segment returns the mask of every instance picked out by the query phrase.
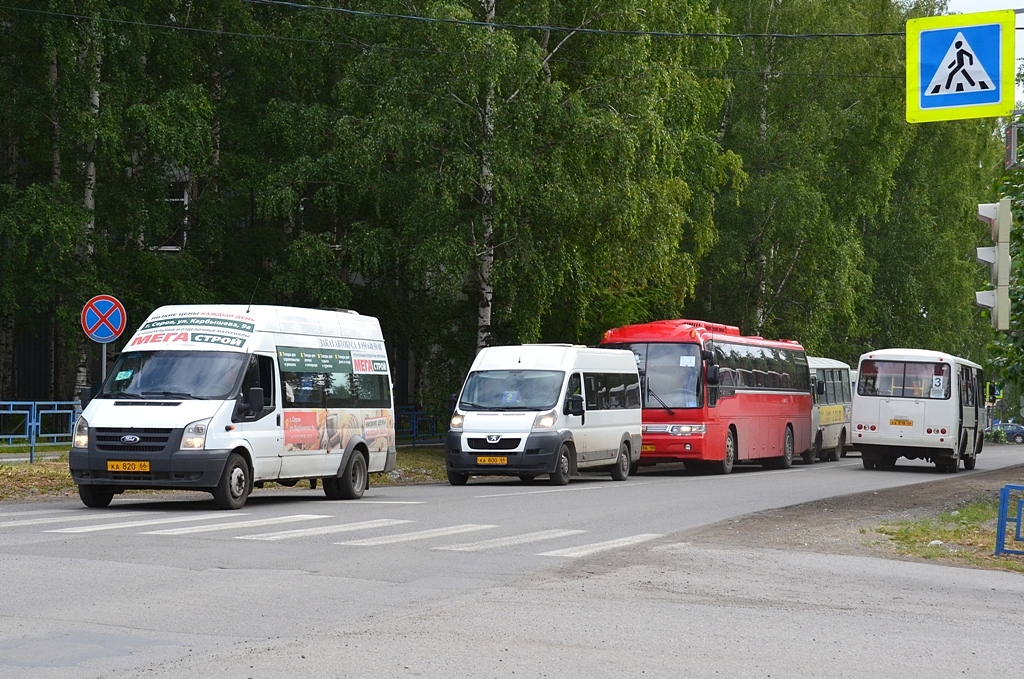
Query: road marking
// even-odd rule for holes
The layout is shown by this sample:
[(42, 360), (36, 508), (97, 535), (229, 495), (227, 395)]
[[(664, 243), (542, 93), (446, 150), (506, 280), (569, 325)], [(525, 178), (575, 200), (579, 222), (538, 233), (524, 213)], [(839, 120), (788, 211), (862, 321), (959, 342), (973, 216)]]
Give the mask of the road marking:
[(597, 553), (622, 547), (641, 543), (647, 541), (663, 537), (661, 534), (640, 534), (634, 536), (558, 550), (551, 551), (539, 554), (539, 556), (552, 556), (572, 558), (577, 558), (591, 555)]
[(620, 488), (635, 487), (645, 485), (650, 485), (651, 482), (633, 483), (626, 484), (610, 482), (600, 485), (578, 486), (574, 486), (541, 490), (504, 493), (500, 493), (472, 496), (476, 499), (483, 498), (506, 497), (555, 493), (587, 491), (614, 488)]
[(70, 513), (82, 510), (66, 510), (52, 509), (50, 510), (36, 510), (24, 511), (0, 512), (0, 517), (15, 516), (21, 516), (34, 515), (59, 512)]
[(348, 506), (357, 506), (367, 504), (382, 504), (405, 505), (415, 505), (424, 504), (424, 501), (394, 501), (372, 500), (364, 500), (362, 499), (357, 502), (352, 503)]
[(145, 532), (140, 534), (151, 535), (182, 535), (193, 534), (238, 528), (244, 528), (287, 523), (328, 518), (334, 518), (329, 515), (321, 515), (299, 514), (263, 519), (259, 519), (184, 527)]
[(374, 546), (439, 537), (499, 527), (495, 525), (462, 524), (445, 528), (431, 529), (387, 536), (335, 543), (341, 545)]
[(265, 533), (243, 536), (235, 536), (235, 539), (273, 541), (294, 538), (362, 530), (411, 523), (411, 520), (386, 519), (379, 519), (338, 525), (322, 526), (311, 528)]
[[(52, 530), (44, 532), (57, 533), (83, 533), (128, 528), (174, 523), (179, 522), (200, 521), (223, 516), (222, 512), (199, 514), (179, 517), (125, 522), (90, 526), (76, 527)], [(235, 514), (235, 516), (243, 516), (248, 514)]]
[[(54, 517), (50, 517), (0, 522), (0, 528), (22, 526), (40, 525), (91, 520), (94, 521), (105, 517), (104, 516), (93, 513), (89, 515), (83, 515)], [(108, 518), (118, 518), (143, 514), (143, 512), (117, 512), (116, 514), (104, 515)]]
[(560, 529), (553, 529), (529, 533), (468, 543), (458, 544), (432, 548), (436, 550), (471, 552), (530, 543), (585, 533), (585, 530)]

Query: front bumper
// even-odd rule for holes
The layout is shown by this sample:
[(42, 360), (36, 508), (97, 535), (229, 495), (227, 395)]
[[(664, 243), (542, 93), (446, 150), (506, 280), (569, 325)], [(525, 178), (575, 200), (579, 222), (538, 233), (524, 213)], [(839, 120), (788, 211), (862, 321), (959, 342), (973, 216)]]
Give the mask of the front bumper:
[[(69, 454), (69, 466), (73, 481), (79, 485), (98, 485), (140, 489), (197, 489), (208, 490), (217, 486), (231, 450), (173, 451), (169, 453), (161, 452), (157, 454), (128, 452), (114, 454), (82, 449), (72, 449)], [(149, 472), (108, 472), (107, 461), (121, 461), (149, 461)]]
[[(471, 434), (466, 436), (460, 431), (449, 431), (446, 437), (445, 450), (447, 470), (455, 472), (476, 475), (511, 475), (530, 474), (537, 475), (550, 474), (555, 470), (563, 436), (557, 431), (531, 433), (512, 450), (490, 449), (473, 449), (465, 442), (470, 438), (484, 438), (485, 434)], [(489, 457), (506, 457), (506, 464), (480, 464), (479, 459)]]

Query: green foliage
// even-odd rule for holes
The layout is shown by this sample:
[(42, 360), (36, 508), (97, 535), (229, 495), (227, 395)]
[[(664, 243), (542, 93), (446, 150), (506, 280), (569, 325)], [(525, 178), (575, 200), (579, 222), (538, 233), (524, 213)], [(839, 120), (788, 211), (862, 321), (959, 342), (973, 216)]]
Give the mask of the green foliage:
[[(738, 324), (745, 330), (801, 339), (812, 352), (852, 360), (863, 350), (896, 343), (977, 355), (989, 336), (972, 301), (982, 275), (972, 256), (982, 229), (970, 213), (991, 179), (999, 148), (989, 121), (909, 126), (903, 119), (901, 39), (729, 40), (496, 29), (408, 21), (222, 0), (50, 1), (48, 14), (19, 11), (39, 4), (16, 0), (0, 19), (0, 302), (15, 313), (16, 329), (60, 326), (68, 359), (56, 372), (74, 372), (77, 315), (88, 296), (108, 291), (128, 304), (130, 330), (160, 304), (210, 302), (346, 307), (379, 317), (394, 355), (399, 393), (438, 412), (462, 380), (475, 351), (482, 254), (494, 247), (492, 334), (495, 342), (556, 341), (596, 343), (608, 327), (682, 315)], [(639, 31), (718, 32), (899, 32), (907, 16), (937, 12), (939, 3), (853, 2), (750, 3), (742, 0), (613, 0), (609, 2), (497, 0), (495, 22)], [(328, 2), (320, 5), (475, 21), (486, 20), (477, 0)], [(89, 163), (96, 166), (95, 212), (83, 208)]]

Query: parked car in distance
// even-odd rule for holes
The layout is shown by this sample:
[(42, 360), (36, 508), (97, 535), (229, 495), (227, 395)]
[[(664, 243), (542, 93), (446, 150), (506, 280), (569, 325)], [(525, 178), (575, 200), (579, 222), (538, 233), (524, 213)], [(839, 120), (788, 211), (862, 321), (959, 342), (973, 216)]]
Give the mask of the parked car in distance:
[(999, 430), (1004, 432), (1007, 442), (1012, 442), (1016, 444), (1024, 444), (1024, 425), (1009, 422), (1005, 422), (989, 426), (988, 432)]

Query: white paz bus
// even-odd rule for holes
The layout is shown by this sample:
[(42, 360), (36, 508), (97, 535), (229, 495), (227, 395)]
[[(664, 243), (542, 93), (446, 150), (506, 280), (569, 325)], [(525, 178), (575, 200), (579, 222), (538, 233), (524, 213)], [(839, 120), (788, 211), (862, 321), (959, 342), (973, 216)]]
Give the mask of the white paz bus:
[(370, 472), (389, 472), (395, 465), (395, 423), (388, 361), (378, 319), (348, 311), (266, 306), (201, 305), (160, 307), (148, 317), (124, 348), (97, 395), (86, 403), (76, 425), (68, 464), (83, 503), (90, 507), (106, 507), (115, 495), (127, 489), (191, 489), (211, 492), (219, 508), (236, 509), (243, 506), (252, 488), (269, 481), (291, 486), (303, 479), (321, 480), (328, 499), (354, 499), (362, 497)]
[(927, 460), (943, 471), (957, 472), (962, 461), (964, 469), (973, 470), (983, 445), (984, 409), (981, 387), (984, 382), (981, 366), (971, 361), (945, 353), (918, 349), (885, 349), (866, 353), (860, 358), (856, 391), (853, 396), (853, 446), (860, 451), (865, 469), (891, 469), (899, 457)]
[(812, 384), (811, 434), (812, 447), (803, 453), (804, 463), (814, 463), (816, 459), (839, 460), (843, 453), (844, 446), (850, 441), (852, 401), (850, 368), (846, 363), (827, 358), (807, 356)]

